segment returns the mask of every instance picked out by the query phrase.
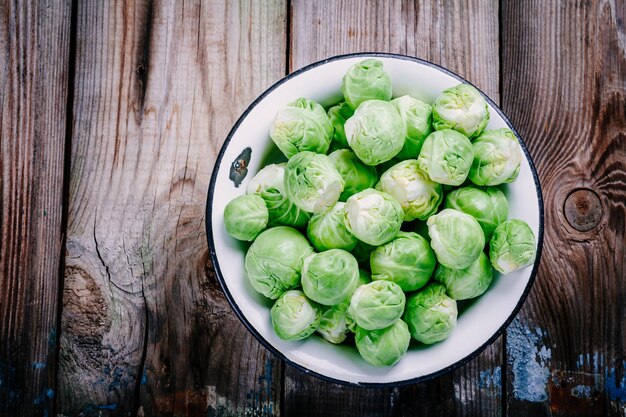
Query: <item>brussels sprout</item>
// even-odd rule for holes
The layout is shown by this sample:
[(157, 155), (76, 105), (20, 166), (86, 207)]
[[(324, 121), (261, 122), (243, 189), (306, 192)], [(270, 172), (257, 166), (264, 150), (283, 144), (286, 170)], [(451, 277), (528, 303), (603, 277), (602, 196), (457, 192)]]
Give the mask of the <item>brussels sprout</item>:
[[(368, 284), (372, 282), (370, 274), (366, 271), (360, 268), (359, 271), (359, 278), (357, 288)], [(350, 331), (355, 332), (356, 330), (356, 324), (354, 320), (350, 315), (348, 311), (346, 313), (346, 326)]]
[(444, 286), (437, 284), (430, 284), (421, 291), (409, 297), (406, 303), (406, 310), (404, 314), (403, 319), (408, 325), (411, 336), (415, 339), (425, 344), (432, 344), (444, 340), (449, 336), (456, 326), (458, 313), (456, 301), (451, 298), (446, 294)]
[(407, 324), (403, 321), (399, 319), (390, 326), (386, 328), (372, 331), (358, 327), (356, 331), (355, 342), (357, 348), (362, 358), (372, 365), (380, 367), (393, 365), (399, 362), (406, 354), (410, 341), (410, 335)]
[(444, 209), (439, 213), (431, 217), (427, 220), (428, 232), (431, 238), (431, 246), (435, 253), (438, 261), (443, 265), (455, 269), (461, 269), (469, 267), (478, 257), (482, 251), (485, 245), (485, 241), (484, 234), (479, 224), (472, 216), (453, 209)]
[(306, 225), (309, 220), (310, 216), (306, 211), (302, 210), (291, 202), (287, 196), (284, 189), (284, 175), (286, 163), (268, 165), (261, 169), (249, 182), (246, 190), (247, 194), (257, 194), (265, 201), (269, 215), (269, 221), (268, 226), (272, 227), (279, 225), (289, 226), (300, 228)]
[(418, 158), (419, 167), (425, 172), (427, 172), (431, 180), (443, 184), (458, 186), (464, 182), (468, 175), (474, 158), (472, 144), (467, 137), (462, 134), (450, 129), (446, 129), (431, 133), (425, 141)]
[(367, 330), (372, 330), (381, 329), (389, 326), (401, 317), (404, 310), (406, 297), (401, 288), (395, 283), (388, 281), (375, 281), (358, 287), (351, 297), (350, 304), (348, 311), (349, 318), (352, 320), (360, 327)]
[(332, 107), (328, 111), (328, 115), (334, 130), (331, 144), (334, 143), (337, 148), (349, 148), (344, 129), (344, 125), (347, 119), (349, 119), (354, 113), (354, 111), (347, 103), (344, 102)]
[(337, 202), (329, 211), (321, 212), (312, 216), (307, 228), (307, 235), (310, 241), (317, 251), (324, 251), (330, 249), (342, 249), (350, 251), (356, 246), (358, 239), (348, 231), (344, 223), (344, 210), (345, 203), (341, 202)]
[(417, 159), (410, 159), (398, 163), (387, 170), (381, 177), (376, 189), (383, 191), (391, 195), (400, 203), (404, 213), (403, 218), (406, 222), (415, 219), (419, 219), (424, 220), (436, 212), (443, 198), (443, 194), (441, 185), (431, 180), (426, 173), (419, 168)]
[(460, 84), (444, 91), (435, 101), (432, 108), (433, 126), (435, 130), (453, 129), (461, 133), (471, 139), (477, 136), (484, 130), (488, 123), (489, 119), (489, 115), (488, 104), (481, 94), (473, 87), (467, 84)]
[(424, 141), (431, 131), (432, 109), (430, 105), (410, 96), (406, 95), (398, 98), (391, 101), (398, 111), (404, 124), (406, 132), (405, 143), (397, 158), (402, 159), (417, 158), (422, 147)]
[(445, 208), (449, 208), (457, 210), (473, 216), (479, 223), (484, 233), (486, 242), (488, 242), (493, 232), (497, 225), (506, 220), (508, 213), (508, 202), (503, 192), (494, 187), (479, 188), (471, 186), (457, 189), (448, 194), (445, 199)]
[(426, 285), (432, 274), (436, 265), (435, 255), (427, 241), (416, 233), (400, 231), (395, 239), (377, 248), (371, 255), (370, 262), (373, 280), (386, 280), (398, 284), (404, 292), (414, 291)]
[(340, 174), (344, 181), (344, 189), (340, 196), (340, 201), (345, 201), (352, 195), (365, 189), (374, 187), (379, 178), (375, 167), (365, 165), (351, 150), (345, 149), (340, 149), (331, 153), (329, 157)]
[(344, 129), (348, 143), (357, 156), (367, 165), (374, 166), (389, 160), (398, 154), (403, 147), (405, 140), (405, 129), (401, 118), (396, 109), (390, 102), (379, 100), (368, 100), (359, 106), (352, 117), (345, 122)]
[(300, 98), (279, 111), (270, 129), (270, 136), (281, 151), (289, 158), (299, 152), (306, 151), (311, 151), (321, 153), (326, 153), (329, 148), (333, 131), (333, 127), (323, 107), (314, 101), (303, 98)]
[(356, 109), (363, 101), (374, 99), (389, 101), (392, 96), (392, 89), (391, 80), (388, 74), (384, 71), (382, 62), (376, 59), (366, 59), (350, 67), (347, 73), (343, 76), (342, 91), (346, 102), (352, 109)]
[(436, 268), (434, 279), (445, 286), (447, 294), (455, 300), (461, 300), (473, 298), (480, 296), (488, 289), (493, 277), (493, 270), (488, 258), (484, 252), (481, 252), (477, 260), (471, 265), (464, 269), (453, 269), (440, 265)]
[(357, 286), (359, 278), (358, 264), (355, 258), (349, 252), (339, 249), (332, 249), (327, 251), (311, 255), (304, 259), (302, 270), (302, 285), (304, 293), (311, 299), (323, 305), (334, 305), (349, 299)]
[(502, 273), (506, 274), (533, 264), (536, 256), (536, 243), (534, 234), (528, 224), (521, 220), (514, 219), (500, 223), (496, 228), (490, 242), (489, 254), (491, 263), (495, 269)]
[(245, 267), (249, 279), (254, 289), (268, 298), (275, 299), (287, 290), (297, 287), (300, 283), (300, 275), (304, 258), (313, 254), (313, 248), (302, 234), (294, 229), (282, 225), (262, 232), (251, 245), (245, 257)]
[(346, 318), (347, 310), (349, 305), (349, 301), (345, 301), (336, 305), (323, 308), (323, 312), (317, 332), (321, 334), (323, 338), (331, 343), (336, 344), (342, 343), (345, 339), (349, 330)]
[(278, 299), (270, 310), (270, 314), (274, 331), (281, 339), (288, 340), (300, 340), (308, 337), (315, 332), (320, 323), (322, 313), (320, 307), (315, 303), (307, 299), (304, 293), (298, 290), (291, 290), (286, 292)]
[(344, 207), (345, 215), (345, 224), (347, 229), (360, 240), (370, 245), (378, 246), (385, 243), (393, 239), (397, 234), (401, 227), (403, 216), (402, 208), (398, 202), (388, 194), (370, 188), (351, 196), (347, 201)]
[(224, 209), (224, 222), (227, 232), (234, 238), (245, 241), (252, 241), (267, 227), (269, 216), (268, 210), (264, 200), (260, 197), (256, 195), (240, 195), (229, 202)]
[(473, 142), (474, 160), (469, 174), (469, 178), (474, 184), (483, 186), (486, 185), (490, 186), (513, 182), (517, 179), (521, 165), (522, 157), (520, 147), (514, 134), (510, 129), (504, 128), (484, 132)]
[(337, 202), (342, 191), (344, 183), (342, 178), (328, 156), (311, 152), (305, 151), (297, 154), (290, 158), (285, 169), (284, 183), (286, 194), (291, 201), (304, 211), (316, 213), (330, 209)]

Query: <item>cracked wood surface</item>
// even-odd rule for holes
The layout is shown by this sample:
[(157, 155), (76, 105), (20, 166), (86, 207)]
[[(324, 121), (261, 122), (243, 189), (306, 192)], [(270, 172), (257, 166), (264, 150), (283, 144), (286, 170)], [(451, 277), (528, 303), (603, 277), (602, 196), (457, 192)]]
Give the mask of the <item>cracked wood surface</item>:
[(267, 5), (244, 0), (238, 2), (216, 1), (79, 2), (77, 6), (77, 38), (66, 259), (61, 323), (58, 410), (62, 415), (205, 415), (209, 411), (278, 408), (281, 363), (264, 350), (237, 320), (220, 291), (207, 257), (204, 217), (207, 188), (213, 160), (228, 131), (246, 105), (285, 72), (286, 3), (276, 2)]
[[(620, 1), (545, 2), (525, 1), (503, 2), (502, 27), (510, 28), (503, 33), (503, 108), (524, 138), (536, 163), (544, 195), (546, 223), (543, 256), (534, 287), (517, 320), (507, 331), (507, 349), (512, 355), (506, 378), (511, 394), (507, 399), (509, 416), (626, 416), (626, 43), (626, 2)], [(575, 189), (600, 197), (600, 224), (582, 232), (569, 224), (564, 214), (565, 201)], [(581, 216), (594, 220), (587, 199), (581, 199), (576, 204)], [(537, 350), (529, 356), (523, 350)]]

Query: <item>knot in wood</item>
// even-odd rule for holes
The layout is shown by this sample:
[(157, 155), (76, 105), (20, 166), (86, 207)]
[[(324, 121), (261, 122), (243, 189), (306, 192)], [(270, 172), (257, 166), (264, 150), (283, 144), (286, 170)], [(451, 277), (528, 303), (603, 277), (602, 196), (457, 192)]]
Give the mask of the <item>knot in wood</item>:
[(571, 192), (566, 198), (563, 209), (566, 218), (569, 224), (575, 229), (582, 232), (588, 231), (598, 226), (602, 218), (602, 207), (600, 199), (596, 193), (589, 189), (578, 189)]

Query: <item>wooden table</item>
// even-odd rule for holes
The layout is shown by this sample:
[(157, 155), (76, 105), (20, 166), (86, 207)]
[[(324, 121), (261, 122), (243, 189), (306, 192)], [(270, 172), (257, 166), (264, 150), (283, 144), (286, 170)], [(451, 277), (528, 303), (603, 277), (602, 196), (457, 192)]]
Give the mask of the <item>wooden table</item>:
[[(259, 1), (4, 0), (0, 4), (0, 198), (0, 416), (286, 416), (331, 415), (554, 416), (626, 415), (626, 5), (623, 0), (589, 1), (344, 1), (284, 0)], [(523, 309), (504, 335), (466, 366), (429, 382), (392, 389), (355, 389), (320, 381), (282, 363), (258, 344), (233, 314), (219, 287), (209, 259), (204, 231), (206, 193), (215, 156), (234, 121), (256, 96), (287, 73), (330, 55), (362, 51), (388, 51), (421, 57), (447, 67), (475, 83), (500, 104), (526, 141), (540, 176), (545, 202), (546, 230), (543, 256), (537, 280)]]

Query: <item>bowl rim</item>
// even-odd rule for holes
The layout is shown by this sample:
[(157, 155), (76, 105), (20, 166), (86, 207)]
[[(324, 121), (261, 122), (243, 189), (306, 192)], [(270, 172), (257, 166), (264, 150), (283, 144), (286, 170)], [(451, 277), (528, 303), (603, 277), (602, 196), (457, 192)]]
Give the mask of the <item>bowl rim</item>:
[[(209, 254), (219, 283), (229, 304), (239, 319), (253, 336), (269, 351), (283, 361), (305, 373), (329, 382), (351, 387), (374, 388), (386, 388), (403, 386), (428, 381), (448, 373), (464, 365), (479, 355), (500, 336), (516, 317), (524, 303), (535, 281), (542, 255), (544, 228), (544, 208), (542, 191), (535, 165), (525, 143), (501, 108), (480, 89), (464, 78), (444, 67), (423, 59), (402, 54), (381, 52), (358, 52), (332, 56), (310, 64), (295, 71), (278, 80), (261, 94), (248, 106), (237, 120), (229, 132), (219, 152), (214, 164), (209, 185), (205, 217), (205, 225)], [(334, 378), (314, 371), (289, 359), (281, 352), (269, 343), (250, 323), (241, 311), (231, 294), (222, 274), (214, 247), (214, 240), (210, 220), (212, 216), (212, 205), (217, 175), (225, 152), (233, 136), (250, 112), (270, 93), (282, 84), (303, 73), (330, 62), (359, 57), (366, 58), (379, 57), (411, 61), (431, 67), (453, 77), (460, 82), (471, 85), (478, 90), (485, 99), (499, 115), (516, 136), (529, 164), (535, 185), (539, 211), (539, 220), (536, 258), (527, 284), (513, 311), (496, 332), (484, 343), (468, 355), (452, 364), (435, 372), (409, 379), (381, 383), (371, 382), (353, 382)]]

